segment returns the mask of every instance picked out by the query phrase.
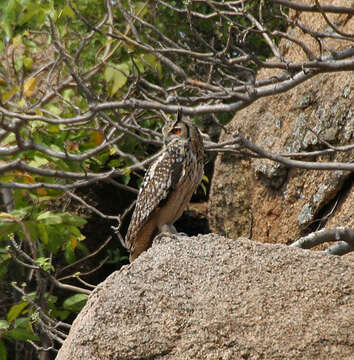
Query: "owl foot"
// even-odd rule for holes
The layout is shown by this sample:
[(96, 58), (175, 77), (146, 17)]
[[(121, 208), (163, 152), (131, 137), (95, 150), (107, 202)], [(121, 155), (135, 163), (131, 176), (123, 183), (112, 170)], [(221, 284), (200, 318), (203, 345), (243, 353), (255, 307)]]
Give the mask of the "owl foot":
[(176, 238), (177, 238), (177, 234), (169, 232), (162, 232), (160, 233), (154, 238), (154, 242), (161, 240), (163, 237)]

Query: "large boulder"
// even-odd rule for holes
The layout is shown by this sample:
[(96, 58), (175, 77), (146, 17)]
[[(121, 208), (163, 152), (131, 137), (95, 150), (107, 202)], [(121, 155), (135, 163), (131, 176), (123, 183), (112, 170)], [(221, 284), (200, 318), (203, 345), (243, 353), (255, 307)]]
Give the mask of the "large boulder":
[(342, 359), (352, 359), (354, 342), (354, 269), (352, 264), (341, 258), (317, 252), (292, 248), (281, 245), (263, 244), (241, 238), (236, 241), (212, 234), (190, 238), (186, 237), (162, 238), (130, 265), (124, 267), (110, 276), (92, 292), (86, 305), (74, 322), (69, 335), (57, 356), (57, 360), (180, 359)]
[[(259, 241), (277, 243), (289, 243), (308, 233), (326, 226), (331, 227), (335, 226), (354, 227), (353, 174), (343, 171), (313, 171), (291, 168), (266, 160), (237, 160), (234, 156), (227, 154), (220, 154), (216, 161), (209, 202), (209, 220), (211, 231), (231, 237), (246, 236)], [(229, 125), (230, 132), (239, 131), (258, 145), (275, 153), (312, 151), (326, 148), (325, 142), (338, 146), (352, 143), (354, 136), (354, 118), (353, 73), (349, 72), (321, 74), (283, 94), (260, 99), (249, 107), (238, 112)], [(328, 31), (328, 26), (320, 13), (303, 13), (299, 15), (292, 11), (290, 15), (317, 31)], [(282, 54), (296, 63), (307, 59), (301, 48), (286, 40), (279, 43)], [(320, 52), (318, 43), (309, 36), (297, 30), (291, 29), (289, 34), (305, 43), (317, 56)], [(345, 32), (352, 33), (353, 21), (342, 14), (329, 14), (331, 20)], [(354, 150), (310, 159), (322, 161), (352, 161)], [(327, 46), (335, 50), (341, 49), (347, 42), (334, 39), (327, 41)], [(258, 79), (277, 75), (280, 71), (272, 69), (264, 69), (257, 74)], [(334, 5), (348, 5), (347, 1), (338, 0), (330, 2)], [(220, 141), (230, 140), (230, 135), (222, 134)]]

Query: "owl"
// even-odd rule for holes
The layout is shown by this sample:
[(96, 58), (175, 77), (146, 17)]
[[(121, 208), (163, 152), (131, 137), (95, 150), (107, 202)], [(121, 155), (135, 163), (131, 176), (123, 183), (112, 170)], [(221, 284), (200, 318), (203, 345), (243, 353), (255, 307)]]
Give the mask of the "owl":
[(181, 112), (178, 112), (176, 120), (167, 123), (163, 128), (164, 145), (160, 156), (150, 166), (146, 173), (139, 191), (135, 207), (125, 240), (126, 245), (130, 252), (130, 262), (136, 259), (140, 254), (151, 246), (156, 235), (163, 232), (176, 233), (174, 223), (182, 214), (188, 205), (192, 196), (202, 179), (204, 167), (204, 149), (202, 137), (198, 129), (188, 120), (182, 116)]

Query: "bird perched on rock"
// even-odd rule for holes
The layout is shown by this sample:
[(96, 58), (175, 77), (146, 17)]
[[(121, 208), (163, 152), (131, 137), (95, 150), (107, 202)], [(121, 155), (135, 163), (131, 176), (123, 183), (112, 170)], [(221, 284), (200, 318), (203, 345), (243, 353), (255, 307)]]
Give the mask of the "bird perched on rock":
[(204, 150), (203, 141), (199, 131), (190, 121), (183, 117), (179, 110), (176, 120), (169, 122), (163, 127), (164, 145), (161, 154), (152, 164), (147, 171), (138, 194), (136, 205), (125, 239), (125, 243), (130, 252), (130, 258), (131, 262), (152, 245), (153, 240), (156, 235), (163, 232), (176, 233), (173, 223), (180, 217), (188, 205), (194, 192), (201, 181), (204, 167)]

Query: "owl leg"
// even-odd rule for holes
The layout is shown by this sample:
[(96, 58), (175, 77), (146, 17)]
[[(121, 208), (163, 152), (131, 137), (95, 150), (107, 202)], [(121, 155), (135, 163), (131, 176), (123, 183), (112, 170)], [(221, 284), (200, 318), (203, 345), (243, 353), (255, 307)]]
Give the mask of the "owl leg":
[(158, 235), (165, 234), (163, 235), (167, 234), (171, 235), (172, 234), (182, 236), (189, 236), (186, 233), (182, 232), (178, 232), (173, 224), (170, 225), (164, 224), (161, 228), (160, 232), (162, 233)]
[(163, 224), (159, 229), (160, 233), (156, 236), (168, 235), (172, 236), (171, 235), (188, 236), (186, 233), (182, 232), (178, 232), (173, 224), (169, 225), (167, 224)]
[(163, 225), (159, 227), (160, 234), (161, 233), (168, 233), (177, 234), (177, 231), (173, 224), (163, 224)]
[(160, 239), (165, 236), (176, 236), (174, 235), (179, 233), (177, 231), (173, 224), (164, 224), (160, 226), (158, 226), (159, 232), (159, 234), (154, 238), (154, 242), (159, 240)]

